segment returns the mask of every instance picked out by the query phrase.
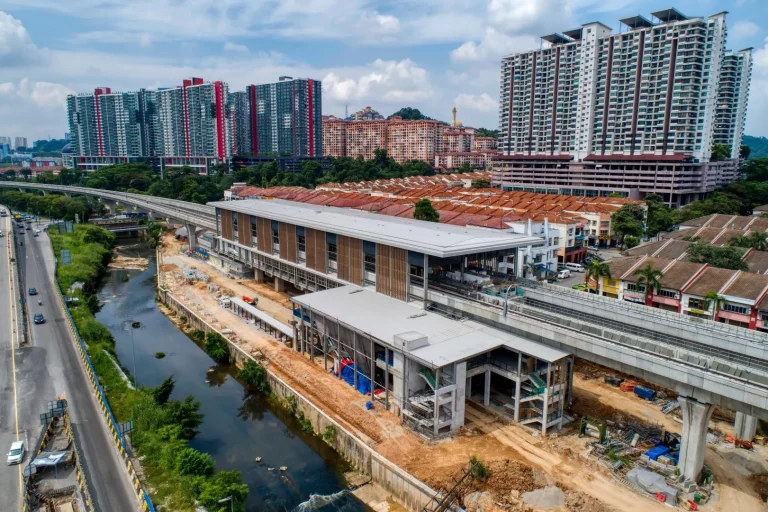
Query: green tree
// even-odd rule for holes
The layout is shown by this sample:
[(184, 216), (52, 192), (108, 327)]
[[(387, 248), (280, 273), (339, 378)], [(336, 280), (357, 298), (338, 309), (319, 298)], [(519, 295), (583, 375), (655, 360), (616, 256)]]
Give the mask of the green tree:
[(753, 232), (749, 237), (750, 247), (756, 250), (760, 251), (764, 251), (768, 250), (768, 236), (766, 233), (758, 232)]
[(747, 235), (743, 234), (739, 234), (739, 235), (732, 238), (728, 241), (728, 245), (734, 247), (748, 248), (751, 247), (751, 240)]
[(627, 235), (624, 239), (624, 244), (627, 249), (630, 249), (637, 246), (637, 244), (638, 246), (640, 241), (638, 237), (631, 235)]
[(609, 265), (607, 263), (596, 260), (598, 259), (593, 259), (591, 263), (585, 267), (585, 283), (591, 290), (591, 281), (595, 280), (596, 284), (595, 291), (599, 290), (599, 280), (603, 277), (611, 278), (611, 273)]
[(713, 246), (707, 243), (693, 242), (686, 250), (689, 260), (695, 263), (709, 264), (714, 267), (721, 268), (746, 271), (749, 269), (747, 264), (743, 260), (744, 251), (740, 248), (728, 246), (725, 247)]
[(498, 138), (500, 132), (496, 129), (493, 130), (484, 128), (478, 128), (476, 131), (475, 136), (478, 137), (491, 137)]
[(160, 386), (152, 389), (152, 393), (155, 401), (158, 405), (165, 405), (168, 401), (173, 391), (175, 386), (175, 382), (172, 374), (162, 382)]
[(472, 168), (469, 162), (465, 162), (455, 171), (458, 173), (468, 173), (472, 172)]
[(186, 447), (178, 454), (177, 461), (177, 468), (180, 474), (184, 475), (201, 476), (207, 476), (213, 474), (215, 465), (213, 459), (209, 454), (200, 452), (190, 447)]
[(439, 222), (440, 217), (438, 212), (434, 208), (430, 200), (426, 198), (423, 198), (416, 203), (413, 215), (414, 219), (422, 220), (432, 222)]
[(472, 188), (489, 188), (491, 185), (489, 181), (484, 179), (478, 179), (473, 181), (472, 182), (471, 184)]
[(751, 153), (751, 147), (745, 144), (740, 145), (739, 158), (744, 159), (744, 160), (748, 159)]
[(619, 244), (623, 245), (624, 237), (628, 235), (632, 236), (639, 237), (643, 234), (643, 225), (645, 217), (645, 210), (639, 205), (635, 203), (627, 203), (613, 213), (611, 219), (611, 224), (613, 232), (619, 236)]
[(745, 174), (747, 181), (758, 182), (763, 182), (768, 181), (768, 157), (764, 157), (762, 158), (754, 158), (749, 160), (742, 166), (741, 171)]
[(725, 297), (719, 294), (715, 291), (710, 291), (704, 295), (705, 305), (705, 309), (708, 310), (712, 304), (714, 307), (712, 317), (714, 319), (716, 319), (718, 311), (722, 306), (725, 302)]
[(647, 193), (644, 198), (647, 208), (647, 224), (646, 233), (652, 236), (657, 234), (662, 231), (666, 231), (675, 224), (675, 215), (672, 209), (665, 205), (661, 196), (655, 193)]
[(421, 113), (419, 109), (408, 107), (403, 107), (388, 117), (387, 119), (391, 119), (393, 117), (398, 116), (405, 120), (430, 120), (432, 119)]
[(219, 501), (229, 496), (233, 497), (235, 510), (240, 511), (244, 510), (243, 504), (248, 495), (248, 487), (242, 481), (240, 472), (236, 470), (230, 471), (221, 471), (217, 473), (211, 478), (201, 484), (198, 499), (203, 506), (210, 512), (229, 512), (231, 507), (230, 503), (221, 504)]
[(634, 275), (638, 276), (635, 283), (639, 286), (645, 286), (645, 291), (646, 305), (651, 305), (651, 298), (653, 294), (658, 288), (660, 285), (660, 281), (663, 276), (663, 272), (659, 270), (654, 269), (651, 263), (648, 263), (645, 267), (635, 270)]
[(166, 403), (165, 411), (168, 417), (168, 423), (176, 425), (180, 428), (180, 437), (187, 440), (193, 439), (198, 433), (197, 429), (203, 420), (203, 415), (199, 411), (201, 403), (190, 394), (182, 401), (176, 400), (172, 400)]
[(258, 390), (265, 393), (269, 393), (270, 388), (266, 370), (263, 365), (255, 361), (249, 360), (244, 365), (242, 369), (238, 373), (237, 377), (243, 384), (249, 388)]
[(205, 346), (204, 349), (209, 356), (217, 362), (222, 363), (228, 362), (230, 358), (230, 350), (226, 339), (216, 332), (209, 332), (206, 336)]
[(724, 144), (714, 144), (711, 151), (710, 161), (719, 161), (729, 159), (731, 154), (731, 149), (728, 145)]

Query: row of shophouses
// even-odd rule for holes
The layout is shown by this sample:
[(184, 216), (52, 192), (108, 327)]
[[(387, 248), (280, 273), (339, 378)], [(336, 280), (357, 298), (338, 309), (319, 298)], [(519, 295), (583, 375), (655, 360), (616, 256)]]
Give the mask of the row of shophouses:
[[(600, 276), (597, 285), (599, 294), (620, 300), (644, 304), (648, 306), (712, 320), (750, 329), (768, 331), (768, 276), (762, 271), (739, 271), (713, 267), (708, 264), (695, 263), (684, 259), (674, 259), (645, 255), (639, 255), (609, 261), (610, 276)], [(649, 267), (662, 272), (658, 286), (651, 290), (643, 284), (645, 279), (637, 272)]]

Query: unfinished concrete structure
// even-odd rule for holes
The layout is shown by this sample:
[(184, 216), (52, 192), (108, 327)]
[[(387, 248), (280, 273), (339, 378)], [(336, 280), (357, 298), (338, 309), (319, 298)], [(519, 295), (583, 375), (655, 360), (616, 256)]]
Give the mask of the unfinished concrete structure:
[(449, 434), (464, 426), (465, 400), (472, 400), (511, 420), (539, 429), (544, 435), (549, 428), (563, 425), (565, 401), (570, 398), (573, 357), (568, 353), (474, 321), (458, 321), (357, 286), (349, 285), (292, 298), (298, 321), (296, 327), (296, 348), (349, 382), (354, 387), (403, 417), (405, 424), (428, 438)]

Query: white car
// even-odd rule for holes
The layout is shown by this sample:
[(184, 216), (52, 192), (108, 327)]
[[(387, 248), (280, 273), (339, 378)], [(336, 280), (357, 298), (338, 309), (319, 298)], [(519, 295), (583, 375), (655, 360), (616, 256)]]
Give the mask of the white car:
[(7, 464), (10, 465), (19, 464), (22, 462), (24, 455), (24, 441), (17, 441), (12, 443), (7, 459)]
[(558, 279), (564, 279), (570, 277), (571, 273), (570, 274), (570, 270), (566, 269), (560, 269), (557, 275)]

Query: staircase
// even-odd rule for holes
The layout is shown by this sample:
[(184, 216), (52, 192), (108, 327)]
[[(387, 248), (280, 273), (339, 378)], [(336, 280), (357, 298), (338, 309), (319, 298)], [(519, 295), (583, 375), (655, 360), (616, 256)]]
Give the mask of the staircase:
[(423, 368), (419, 371), (419, 375), (421, 375), (427, 382), (434, 391), (436, 388), (436, 380), (435, 378), (429, 370), (425, 368)]

